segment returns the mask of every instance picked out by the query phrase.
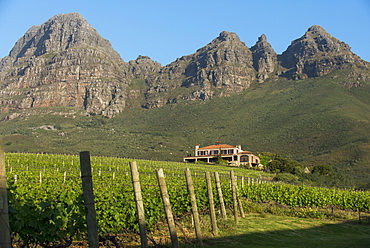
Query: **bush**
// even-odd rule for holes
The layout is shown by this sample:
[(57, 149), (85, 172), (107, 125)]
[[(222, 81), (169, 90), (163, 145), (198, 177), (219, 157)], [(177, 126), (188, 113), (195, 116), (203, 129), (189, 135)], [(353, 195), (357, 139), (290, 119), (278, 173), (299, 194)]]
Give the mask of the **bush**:
[(218, 159), (216, 163), (216, 165), (228, 165), (228, 161), (222, 159)]
[(298, 166), (297, 166), (293, 168), (293, 170), (292, 174), (299, 176), (303, 174), (304, 174), (304, 169), (302, 167)]
[(298, 183), (299, 181), (299, 177), (295, 175), (288, 173), (281, 173), (277, 174), (274, 178), (274, 180), (279, 181), (281, 181), (289, 183)]
[(271, 156), (271, 160), (268, 163), (265, 168), (265, 171), (271, 173), (278, 173), (280, 172), (285, 173), (298, 174), (296, 175), (302, 174), (304, 166), (298, 162), (292, 159), (286, 158), (284, 158), (280, 156), (275, 154), (276, 155)]
[(270, 160), (270, 156), (269, 158), (268, 153), (263, 153), (263, 154), (261, 153), (256, 154), (260, 157), (260, 163), (264, 165), (265, 167), (269, 162)]
[(333, 170), (332, 166), (324, 164), (325, 165), (318, 165), (314, 166), (313, 170), (312, 171), (313, 174), (318, 174), (324, 176), (330, 176), (332, 174)]

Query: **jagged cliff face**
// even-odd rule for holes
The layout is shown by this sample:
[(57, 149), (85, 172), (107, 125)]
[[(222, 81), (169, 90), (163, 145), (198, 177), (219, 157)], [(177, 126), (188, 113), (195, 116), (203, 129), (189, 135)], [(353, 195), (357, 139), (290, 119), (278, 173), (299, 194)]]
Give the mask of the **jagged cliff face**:
[[(178, 59), (162, 69), (159, 74), (148, 79), (148, 83), (149, 87), (145, 95), (147, 102), (145, 107), (149, 108), (162, 106), (169, 102), (175, 102), (179, 99), (192, 100), (199, 99), (206, 100), (210, 100), (214, 94), (214, 89), (219, 89), (223, 90), (223, 95), (242, 91), (250, 87), (251, 82), (255, 79), (256, 72), (253, 67), (253, 60), (252, 53), (248, 47), (242, 42), (236, 34), (224, 31), (215, 39), (207, 45), (197, 50), (194, 54), (182, 57)], [(176, 95), (172, 98), (168, 99), (166, 92), (176, 89), (181, 88), (195, 89), (191, 93)]]
[(0, 60), (0, 112), (23, 110), (38, 107), (61, 106), (75, 107), (90, 113), (112, 117), (125, 110), (128, 102), (135, 97), (135, 107), (156, 108), (181, 100), (192, 101), (199, 99), (206, 101), (215, 96), (225, 96), (248, 89), (253, 82), (263, 83), (268, 78), (282, 76), (292, 79), (301, 79), (321, 76), (335, 70), (353, 67), (369, 68), (369, 64), (351, 52), (349, 46), (333, 37), (320, 26), (314, 25), (300, 38), (294, 41), (282, 55), (277, 55), (264, 34), (260, 37), (254, 46), (249, 49), (235, 33), (223, 31), (219, 36), (193, 54), (182, 57), (164, 67), (146, 56), (140, 56), (134, 61), (124, 62), (108, 41), (101, 37), (95, 29), (91, 27), (81, 15), (77, 13), (56, 15), (40, 26), (33, 26), (18, 40), (8, 56)]
[(200, 49), (194, 54), (183, 59), (190, 61), (186, 69), (185, 74), (190, 76), (184, 81), (183, 86), (187, 87), (195, 85), (200, 85), (204, 88), (209, 88), (212, 86), (230, 91), (237, 92), (249, 88), (250, 84), (255, 76), (252, 59), (252, 53), (248, 47), (242, 42), (236, 34), (224, 31), (219, 36), (206, 46)]
[(125, 88), (127, 84), (125, 77), (126, 72), (119, 54), (113, 50), (109, 41), (104, 39), (77, 13), (57, 15), (40, 26), (32, 26), (23, 37), (19, 39), (8, 56), (2, 59), (0, 65), (0, 93), (1, 99), (0, 110), (25, 109), (36, 107), (61, 106), (68, 106), (82, 108), (89, 112), (111, 116), (124, 110), (125, 102)]
[(261, 83), (262, 82), (269, 77), (272, 73), (276, 71), (278, 66), (277, 59), (277, 55), (270, 43), (267, 42), (267, 37), (263, 34), (258, 40), (256, 44), (252, 47), (251, 46), (251, 50), (253, 53), (253, 65), (256, 71), (258, 72), (257, 77)]
[(350, 46), (333, 37), (325, 31), (325, 29), (318, 25), (314, 25), (308, 29), (308, 31), (300, 38), (292, 42), (285, 52), (279, 58), (282, 66), (288, 69), (284, 76), (295, 79), (303, 79), (309, 77), (316, 77), (324, 75), (332, 71), (346, 68), (354, 66), (360, 66), (367, 67), (368, 63), (362, 60), (356, 55), (350, 51)]

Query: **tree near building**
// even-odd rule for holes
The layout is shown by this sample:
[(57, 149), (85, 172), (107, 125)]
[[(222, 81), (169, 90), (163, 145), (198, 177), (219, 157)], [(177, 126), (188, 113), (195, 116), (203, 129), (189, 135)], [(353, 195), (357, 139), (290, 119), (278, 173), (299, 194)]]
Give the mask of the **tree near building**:
[(313, 167), (312, 173), (314, 174), (318, 174), (324, 176), (329, 176), (331, 175), (333, 171), (333, 167), (329, 165), (325, 164), (321, 165), (317, 165)]
[(300, 174), (303, 170), (304, 166), (298, 162), (292, 159), (288, 158), (284, 158), (279, 155), (273, 153), (271, 157), (270, 155), (270, 160), (267, 164), (265, 168), (265, 171), (271, 173), (281, 173)]

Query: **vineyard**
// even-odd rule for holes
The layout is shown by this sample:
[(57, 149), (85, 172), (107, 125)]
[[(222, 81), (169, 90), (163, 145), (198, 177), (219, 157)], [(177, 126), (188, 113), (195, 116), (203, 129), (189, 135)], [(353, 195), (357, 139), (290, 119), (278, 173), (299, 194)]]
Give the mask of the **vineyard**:
[[(6, 153), (5, 164), (6, 168), (9, 206), (9, 215), (13, 244), (19, 247), (28, 247), (38, 245), (44, 247), (66, 247), (80, 240), (86, 240), (86, 210), (84, 206), (82, 194), (79, 157), (70, 155), (26, 154)], [(240, 196), (256, 202), (263, 202), (272, 201), (291, 207), (298, 207), (312, 206), (319, 207), (334, 206), (341, 209), (349, 209), (357, 211), (370, 211), (370, 192), (356, 192), (344, 190), (329, 189), (273, 183), (268, 180), (261, 180), (262, 173), (258, 171), (219, 166), (140, 160), (136, 160), (139, 170), (146, 225), (149, 232), (154, 231), (159, 223), (163, 223), (165, 216), (156, 174), (157, 169), (162, 168), (164, 172), (173, 213), (175, 221), (188, 216), (192, 209), (185, 176), (185, 169), (190, 168), (193, 179), (199, 213), (209, 213), (209, 202), (205, 172), (218, 172), (225, 204), (229, 212), (233, 210), (233, 196), (230, 185), (230, 170), (235, 174)], [(105, 157), (91, 157), (95, 202), (99, 236), (108, 239), (120, 234), (137, 234), (139, 230), (136, 206), (129, 163), (133, 160), (123, 158)], [(214, 202), (217, 210), (220, 209), (220, 201), (218, 197), (214, 179), (212, 179)]]

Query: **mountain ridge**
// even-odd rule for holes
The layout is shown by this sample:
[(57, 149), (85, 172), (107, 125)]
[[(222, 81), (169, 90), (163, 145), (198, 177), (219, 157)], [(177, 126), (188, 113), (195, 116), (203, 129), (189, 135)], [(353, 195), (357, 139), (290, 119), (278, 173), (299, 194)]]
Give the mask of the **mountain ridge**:
[[(192, 54), (182, 56), (164, 67), (146, 56), (139, 56), (136, 60), (124, 62), (118, 53), (114, 50), (109, 41), (101, 37), (95, 29), (78, 13), (56, 15), (41, 25), (32, 27), (17, 42), (8, 55), (0, 60), (0, 84), (1, 111), (16, 111), (47, 106), (69, 106), (83, 109), (88, 114), (101, 114), (108, 117), (113, 117), (125, 110), (127, 106), (134, 107), (155, 108), (180, 101), (209, 100), (216, 96), (226, 96), (248, 89), (253, 82), (263, 83), (267, 78), (285, 77), (295, 80), (321, 76), (331, 72), (353, 66), (368, 70), (370, 63), (362, 60), (350, 50), (349, 46), (328, 34), (325, 29), (317, 25), (311, 26), (302, 37), (292, 41), (291, 45), (280, 56), (275, 52), (265, 35), (261, 35), (255, 45), (249, 48), (239, 38), (236, 33), (222, 31), (219, 36)], [(140, 80), (140, 86), (134, 86)], [(15, 96), (18, 101), (12, 101)]]

